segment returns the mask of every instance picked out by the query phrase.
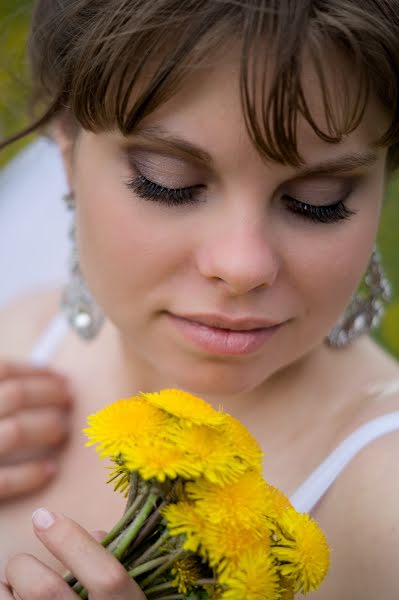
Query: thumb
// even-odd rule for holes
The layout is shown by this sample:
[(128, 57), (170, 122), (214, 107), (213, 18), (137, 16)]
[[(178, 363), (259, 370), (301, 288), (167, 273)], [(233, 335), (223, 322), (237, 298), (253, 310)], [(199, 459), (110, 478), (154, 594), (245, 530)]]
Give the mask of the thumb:
[(104, 539), (107, 534), (107, 532), (103, 530), (95, 530), (91, 532), (91, 535), (96, 541), (100, 542)]

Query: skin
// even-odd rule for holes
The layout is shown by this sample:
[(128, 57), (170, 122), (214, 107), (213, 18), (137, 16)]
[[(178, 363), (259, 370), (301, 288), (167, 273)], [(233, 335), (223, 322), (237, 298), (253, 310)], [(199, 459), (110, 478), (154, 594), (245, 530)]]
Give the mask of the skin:
[[(69, 569), (74, 572), (84, 586), (90, 590), (90, 598), (97, 600), (140, 600), (146, 598), (138, 587), (128, 576), (124, 568), (103, 548), (98, 544), (96, 540), (75, 523), (64, 516), (38, 510), (33, 516), (33, 521), (36, 533), (46, 547)], [(77, 597), (61, 577), (35, 558), (27, 555), (20, 555), (10, 562), (7, 571), (8, 584), (0, 584), (0, 600), (6, 600), (14, 598), (9, 587), (22, 598), (34, 598), (46, 600), (52, 600), (57, 597), (66, 600), (72, 600)], [(66, 543), (70, 536), (74, 538), (75, 546)], [(29, 578), (24, 577), (27, 571), (32, 573)]]
[(67, 436), (66, 418), (72, 403), (72, 394), (65, 377), (47, 368), (40, 368), (5, 360), (0, 366), (0, 500), (3, 501), (32, 492), (49, 482), (56, 472), (56, 464), (51, 455), (57, 452)]
[[(75, 195), (81, 269), (109, 320), (96, 346), (102, 350), (108, 374), (116, 374), (122, 390), (153, 390), (173, 386), (193, 391), (216, 405), (221, 404), (250, 427), (253, 433), (268, 440), (270, 456), (277, 457), (271, 469), (272, 474), (289, 472), (286, 445), (308, 427), (310, 414), (314, 423), (330, 423), (342, 433), (341, 420), (344, 410), (337, 400), (339, 389), (349, 396), (348, 380), (362, 364), (368, 350), (350, 349), (344, 358), (326, 347), (323, 340), (346, 307), (365, 270), (374, 245), (385, 185), (386, 149), (376, 149), (373, 145), (385, 123), (383, 113), (372, 102), (359, 128), (334, 147), (323, 142), (300, 120), (298, 136), (306, 167), (352, 154), (376, 153), (374, 162), (345, 173), (306, 175), (298, 168), (263, 161), (252, 145), (245, 128), (238, 95), (236, 62), (232, 60), (203, 75), (197, 73), (174, 98), (151, 114), (141, 126), (158, 127), (209, 152), (213, 166), (200, 166), (159, 149), (159, 144), (139, 136), (126, 140), (117, 132), (91, 133), (83, 130), (72, 141), (59, 126), (54, 132), (63, 154), (70, 185)], [(35, 533), (43, 544), (87, 585), (92, 600), (143, 598), (114, 561), (79, 525), (60, 515), (48, 530), (35, 526)], [(214, 357), (182, 340), (165, 314), (221, 313), (234, 317), (252, 315), (285, 324), (258, 352), (242, 357)], [(32, 556), (21, 555), (9, 560), (0, 600), (12, 599), (11, 587), (23, 600), (75, 597), (55, 573)], [(126, 181), (140, 173), (166, 187), (183, 187), (200, 184), (206, 187), (203, 203), (174, 208), (141, 199), (126, 187)], [(355, 182), (346, 205), (356, 213), (347, 220), (332, 224), (313, 223), (287, 211), (282, 197), (283, 192), (313, 204), (332, 204), (348, 190), (348, 178)], [(309, 92), (316, 112), (322, 114), (320, 93), (309, 70)], [(331, 595), (320, 596), (323, 600), (333, 598), (338, 588), (333, 586)], [(325, 448), (320, 437), (312, 447)], [(302, 446), (303, 456), (309, 456), (309, 446)], [(297, 483), (294, 477), (284, 490)], [(26, 581), (37, 582), (37, 586), (27, 586)], [(303, 458), (298, 447), (298, 463)]]
[[(180, 187), (196, 184), (206, 185), (205, 202), (174, 209), (136, 198), (124, 183), (135, 174), (124, 155), (128, 143), (118, 134), (81, 132), (71, 157), (72, 147), (67, 141), (63, 152), (69, 167), (71, 187), (75, 191), (81, 267), (96, 298), (119, 332), (127, 377), (144, 389), (157, 389), (178, 381), (180, 386), (215, 399), (237, 396), (250, 402), (254, 394), (267, 397), (275, 374), (290, 368), (299, 361), (305, 364), (320, 348), (324, 337), (344, 310), (366, 268), (375, 240), (385, 184), (386, 149), (377, 150), (374, 165), (350, 172), (360, 177), (347, 205), (357, 214), (347, 221), (331, 225), (313, 224), (285, 211), (281, 197), (283, 192), (321, 204), (336, 201), (346, 192), (348, 173), (326, 178), (319, 176), (300, 181), (298, 169), (263, 162), (251, 144), (244, 125), (238, 96), (235, 65), (189, 80), (184, 91), (148, 117), (148, 125), (163, 127), (171, 135), (184, 138), (210, 152), (215, 167), (205, 172), (189, 164), (151, 152), (132, 153), (144, 176), (165, 186)], [(197, 312), (226, 314), (232, 317), (252, 315), (286, 324), (276, 336), (249, 360), (214, 360), (184, 344), (176, 336), (164, 314), (165, 310), (178, 315)], [(307, 165), (369, 150), (379, 133), (371, 106), (368, 115), (360, 128), (337, 148), (323, 144), (302, 122), (299, 130), (300, 148)]]

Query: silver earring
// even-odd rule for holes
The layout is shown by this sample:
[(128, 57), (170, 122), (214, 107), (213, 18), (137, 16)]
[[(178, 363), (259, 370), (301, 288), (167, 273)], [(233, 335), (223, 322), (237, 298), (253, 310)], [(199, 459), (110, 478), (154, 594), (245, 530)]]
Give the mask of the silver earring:
[(72, 214), (72, 221), (69, 233), (69, 237), (71, 241), (70, 274), (69, 280), (64, 290), (61, 301), (61, 308), (64, 312), (71, 327), (82, 339), (89, 340), (95, 338), (101, 329), (104, 321), (104, 316), (101, 310), (96, 303), (84, 280), (83, 276), (80, 269), (79, 260), (76, 243), (76, 225), (74, 213), (74, 197), (72, 193), (68, 193), (63, 197), (68, 209)]
[(360, 336), (368, 333), (379, 325), (384, 313), (384, 307), (391, 299), (392, 294), (391, 290), (391, 286), (382, 268), (380, 256), (376, 248), (372, 254), (364, 279), (363, 285), (358, 292), (354, 295), (350, 304), (341, 319), (332, 330), (326, 339), (327, 344), (332, 347), (338, 348), (342, 348), (347, 346)]

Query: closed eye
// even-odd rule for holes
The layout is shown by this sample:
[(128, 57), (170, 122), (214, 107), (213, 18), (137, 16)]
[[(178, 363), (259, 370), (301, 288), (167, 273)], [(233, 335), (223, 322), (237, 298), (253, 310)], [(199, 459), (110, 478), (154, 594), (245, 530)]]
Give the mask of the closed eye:
[(340, 200), (335, 203), (327, 205), (314, 205), (309, 203), (305, 203), (285, 194), (283, 197), (287, 210), (305, 219), (318, 223), (333, 223), (349, 219), (352, 215), (356, 214), (356, 211), (350, 210), (345, 204), (344, 200)]
[[(169, 188), (156, 183), (141, 175), (128, 181), (126, 184), (128, 188), (141, 198), (151, 201), (158, 202), (166, 206), (173, 207), (198, 203), (204, 200), (199, 195), (200, 190), (204, 189), (205, 185), (200, 185), (178, 188)], [(327, 224), (349, 219), (356, 212), (348, 208), (343, 200), (327, 205), (315, 205), (301, 201), (284, 193), (282, 199), (287, 210), (301, 218), (305, 219), (314, 223), (320, 223)]]
[(168, 206), (177, 206), (194, 203), (199, 201), (196, 192), (205, 187), (206, 186), (201, 185), (179, 188), (169, 188), (153, 182), (141, 175), (127, 182), (127, 187), (140, 197), (146, 200), (156, 201), (164, 204)]

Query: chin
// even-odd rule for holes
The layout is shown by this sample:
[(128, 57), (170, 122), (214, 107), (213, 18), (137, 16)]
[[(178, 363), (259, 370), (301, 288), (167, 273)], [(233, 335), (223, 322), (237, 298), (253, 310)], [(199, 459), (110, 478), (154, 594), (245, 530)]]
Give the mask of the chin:
[(182, 369), (179, 373), (174, 373), (171, 378), (174, 382), (174, 387), (188, 391), (199, 396), (230, 396), (248, 393), (260, 386), (268, 377), (265, 368), (260, 372), (246, 366), (240, 366), (236, 364), (227, 365), (210, 365), (203, 367), (198, 367)]

